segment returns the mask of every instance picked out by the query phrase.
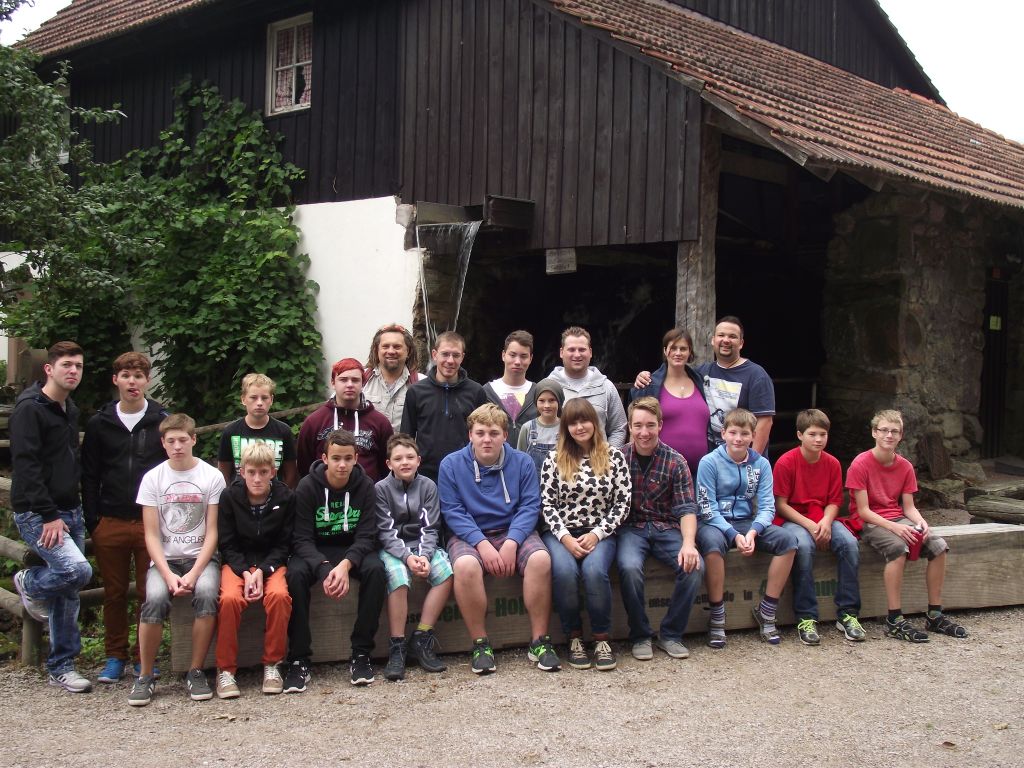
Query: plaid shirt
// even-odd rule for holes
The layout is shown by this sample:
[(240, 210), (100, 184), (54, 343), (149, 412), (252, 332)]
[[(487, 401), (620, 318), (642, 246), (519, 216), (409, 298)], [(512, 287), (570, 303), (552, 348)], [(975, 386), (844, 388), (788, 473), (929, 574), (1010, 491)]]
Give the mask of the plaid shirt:
[(687, 514), (696, 514), (697, 508), (691, 475), (685, 459), (677, 452), (660, 441), (645, 472), (641, 470), (632, 442), (621, 449), (628, 464), (632, 485), (632, 496), (629, 514), (624, 524), (640, 528), (651, 522), (659, 531), (678, 527), (680, 519)]

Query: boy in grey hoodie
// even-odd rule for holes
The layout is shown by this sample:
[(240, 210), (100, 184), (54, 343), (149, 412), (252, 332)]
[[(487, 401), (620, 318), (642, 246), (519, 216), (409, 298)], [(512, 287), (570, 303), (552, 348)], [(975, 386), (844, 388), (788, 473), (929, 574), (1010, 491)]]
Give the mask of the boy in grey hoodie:
[(621, 449), (625, 445), (627, 436), (627, 420), (621, 397), (613, 383), (595, 367), (591, 366), (592, 353), (590, 333), (581, 327), (573, 326), (562, 332), (560, 354), (563, 365), (554, 368), (548, 376), (562, 386), (565, 401), (578, 397), (586, 397), (596, 410), (601, 428), (605, 430), (608, 442), (613, 447)]
[[(435, 653), (436, 639), (432, 629), (451, 594), (453, 573), (447, 553), (439, 544), (440, 510), (436, 483), (418, 473), (421, 459), (416, 442), (408, 435), (397, 433), (387, 443), (387, 466), (392, 472), (376, 484), (378, 533), (383, 550), (379, 553), (387, 575), (387, 607), (390, 637), (389, 659), (383, 673), (388, 680), (399, 680), (404, 678), (406, 653), (410, 654), (426, 672), (443, 672), (446, 668)], [(407, 647), (404, 629), (408, 615), (408, 597), (412, 576), (429, 580), (430, 588), (425, 597), (419, 623)]]

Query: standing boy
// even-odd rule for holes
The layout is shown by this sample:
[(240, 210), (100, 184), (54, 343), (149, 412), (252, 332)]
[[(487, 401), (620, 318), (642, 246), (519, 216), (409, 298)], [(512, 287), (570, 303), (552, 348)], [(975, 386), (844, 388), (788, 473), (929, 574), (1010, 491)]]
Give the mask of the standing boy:
[[(91, 532), (95, 556), (104, 584), (103, 616), (106, 663), (98, 678), (99, 682), (114, 683), (121, 679), (129, 660), (128, 592), (133, 567), (139, 606), (144, 602), (146, 574), (150, 560), (146, 547), (141, 508), (136, 502), (142, 476), (167, 458), (160, 440), (159, 424), (168, 414), (160, 403), (146, 398), (151, 368), (149, 359), (139, 352), (126, 352), (113, 361), (113, 382), (118, 391), (118, 400), (107, 404), (88, 421), (82, 448), (82, 493), (86, 527)], [(131, 652), (138, 663), (138, 644)]]
[(537, 415), (534, 399), (534, 384), (525, 378), (533, 357), (534, 340), (532, 334), (524, 330), (518, 330), (511, 333), (506, 337), (501, 357), (504, 369), (502, 377), (488, 382), (483, 388), (488, 400), (496, 404), (504, 410), (509, 418), (509, 444), (516, 447), (522, 426)]
[(251, 373), (243, 377), (241, 384), (241, 402), (246, 411), (246, 416), (231, 423), (222, 431), (218, 454), (218, 468), (224, 476), (226, 484), (230, 485), (240, 471), (242, 453), (247, 446), (255, 442), (265, 443), (273, 449), (277, 477), (293, 490), (298, 480), (295, 443), (290, 426), (269, 416), (277, 385), (272, 379), (262, 373)]
[(286, 583), (286, 567), (294, 520), (294, 501), (292, 491), (275, 477), (276, 452), (270, 444), (256, 441), (246, 446), (242, 453), (240, 474), (222, 496), (218, 517), (218, 535), (222, 560), (218, 625), (215, 654), (218, 673), (216, 691), (219, 698), (236, 698), (240, 693), (235, 677), (237, 669), (238, 633), (242, 611), (253, 603), (263, 602), (266, 616), (262, 662), (264, 666), (262, 690), (264, 694), (280, 694), (284, 687), (278, 665), (286, 658), (287, 632), (292, 603)]
[(627, 614), (633, 657), (639, 660), (653, 659), (653, 632), (645, 610), (645, 561), (651, 555), (675, 572), (674, 589), (657, 637), (657, 645), (672, 658), (688, 658), (689, 652), (682, 640), (702, 577), (701, 559), (696, 547), (697, 519), (692, 479), (685, 458), (658, 439), (664, 420), (659, 402), (655, 397), (641, 397), (630, 404), (628, 414), (631, 439), (623, 451), (630, 470), (632, 493), (629, 515), (619, 530), (617, 559), (623, 603)]
[(192, 701), (209, 700), (213, 694), (202, 668), (215, 628), (220, 577), (217, 555), (217, 524), (218, 506), (225, 484), (220, 472), (191, 454), (196, 441), (195, 421), (183, 412), (167, 416), (160, 424), (161, 440), (168, 459), (143, 476), (137, 500), (142, 507), (147, 550), (152, 562), (146, 580), (146, 599), (141, 608), (139, 629), (140, 673), (129, 695), (128, 704), (142, 707), (150, 702), (155, 688), (153, 668), (162, 637), (162, 626), (169, 614), (173, 597), (190, 596), (194, 614), (191, 662), (186, 678), (187, 690)]
[[(388, 465), (392, 473), (376, 484), (379, 538), (383, 549), (380, 553), (387, 575), (389, 629), (390, 633), (389, 660), (383, 673), (388, 680), (398, 680), (404, 677), (406, 653), (412, 656), (426, 672), (442, 672), (447, 668), (436, 656), (433, 628), (451, 593), (453, 572), (446, 551), (439, 544), (440, 510), (435, 482), (417, 473), (421, 461), (415, 440), (399, 432), (390, 438), (388, 444)], [(408, 615), (408, 597), (412, 576), (429, 580), (430, 587), (424, 600), (419, 623), (407, 645), (405, 636), (405, 626)]]
[(377, 554), (376, 492), (373, 484), (357, 461), (355, 434), (340, 428), (325, 436), (323, 458), (313, 463), (308, 475), (301, 480), (296, 491), (294, 531), (287, 575), (288, 590), (292, 598), (292, 612), (289, 624), (289, 662), (284, 682), (284, 693), (303, 692), (311, 678), (310, 669), (312, 646), (309, 618), (312, 585), (320, 584), (328, 597), (339, 601), (348, 594), (351, 576), (360, 581), (356, 618), (351, 635), (350, 679), (353, 685), (369, 685), (375, 676), (370, 661), (386, 591), (384, 566)]
[(625, 445), (627, 436), (627, 420), (621, 397), (614, 384), (596, 367), (590, 365), (592, 358), (591, 335), (585, 328), (573, 326), (563, 330), (559, 352), (563, 365), (555, 367), (549, 375), (563, 387), (565, 401), (578, 397), (586, 397), (594, 407), (610, 446), (621, 449)]
[(773, 555), (768, 571), (764, 596), (752, 612), (760, 628), (761, 639), (773, 645), (781, 643), (775, 620), (779, 599), (789, 576), (798, 542), (792, 533), (772, 524), (775, 514), (771, 468), (767, 460), (751, 448), (757, 419), (749, 410), (737, 408), (725, 414), (722, 436), (724, 443), (702, 458), (698, 467), (697, 498), (700, 518), (696, 544), (706, 563), (706, 584), (710, 611), (708, 646), (719, 649), (726, 645), (724, 592), (726, 552), (733, 547), (749, 558), (757, 549)]
[(850, 641), (863, 641), (866, 635), (858, 620), (860, 607), (859, 572), (859, 549), (857, 539), (844, 524), (836, 519), (842, 502), (842, 469), (837, 459), (825, 451), (830, 425), (827, 415), (816, 408), (800, 411), (796, 419), (797, 437), (800, 445), (782, 455), (775, 465), (773, 473), (776, 512), (775, 524), (795, 535), (798, 546), (793, 569), (793, 604), (799, 639), (803, 644), (817, 646), (820, 642), (817, 626), (819, 612), (814, 583), (813, 563), (816, 550), (832, 551), (837, 557), (836, 625)]
[(930, 527), (916, 507), (913, 496), (917, 490), (916, 475), (910, 462), (895, 452), (903, 436), (903, 421), (900, 411), (882, 409), (870, 421), (876, 447), (857, 455), (848, 470), (846, 487), (851, 491), (850, 511), (858, 513), (864, 524), (862, 539), (880, 554), (886, 562), (883, 577), (889, 613), (884, 626), (888, 636), (916, 643), (928, 642), (928, 634), (916, 628), (902, 615), (901, 598), (904, 571), (910, 548), (920, 546), (920, 552), (928, 561), (925, 575), (928, 599), (926, 630), (958, 638), (967, 637), (966, 629), (942, 613), (942, 592), (948, 546), (942, 538), (931, 535)]
[(93, 684), (75, 670), (75, 660), (82, 648), (78, 624), (79, 592), (90, 580), (93, 572), (84, 554), (84, 520), (79, 498), (78, 409), (69, 395), (80, 383), (84, 367), (84, 353), (80, 346), (69, 340), (52, 345), (44, 369), (46, 380), (27, 387), (18, 397), (9, 424), (13, 473), (11, 499), (15, 522), (24, 541), (44, 561), (44, 565), (25, 568), (15, 573), (13, 581), (28, 614), (37, 621), (49, 622), (50, 648), (46, 662), (50, 684), (72, 692), (89, 692)]
[(311, 465), (325, 453), (325, 438), (334, 431), (341, 429), (351, 432), (355, 437), (358, 462), (372, 483), (386, 475), (386, 444), (393, 431), (391, 424), (385, 416), (375, 410), (373, 404), (365, 401), (362, 395), (364, 368), (354, 357), (337, 361), (332, 368), (332, 385), (335, 395), (307, 417), (301, 426), (297, 444), (300, 475), (304, 477), (309, 473)]

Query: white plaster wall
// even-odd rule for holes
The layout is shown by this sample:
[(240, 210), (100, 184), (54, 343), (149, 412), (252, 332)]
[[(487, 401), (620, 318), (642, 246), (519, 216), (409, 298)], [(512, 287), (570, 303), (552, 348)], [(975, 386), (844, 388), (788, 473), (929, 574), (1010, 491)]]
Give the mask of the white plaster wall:
[(415, 250), (406, 251), (404, 247), (405, 228), (396, 223), (397, 202), (394, 196), (345, 202), (302, 205), (296, 208), (295, 221), (302, 234), (298, 249), (310, 257), (309, 278), (319, 284), (316, 321), (323, 338), (325, 392), (330, 364), (344, 357), (354, 357), (364, 364), (374, 332), (385, 323), (399, 323), (410, 329), (419, 273), (419, 253)]

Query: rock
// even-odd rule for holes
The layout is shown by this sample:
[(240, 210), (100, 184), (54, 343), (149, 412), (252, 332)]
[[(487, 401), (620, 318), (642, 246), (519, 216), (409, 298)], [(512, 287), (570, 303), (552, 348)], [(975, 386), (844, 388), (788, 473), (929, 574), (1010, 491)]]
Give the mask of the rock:
[(917, 496), (918, 504), (923, 507), (952, 508), (964, 508), (963, 493), (966, 484), (961, 480), (953, 479), (929, 480), (918, 479), (919, 490)]
[(971, 461), (965, 461), (957, 459), (951, 459), (951, 467), (953, 476), (966, 481), (972, 485), (982, 483), (986, 481), (986, 474), (984, 469), (980, 463)]

